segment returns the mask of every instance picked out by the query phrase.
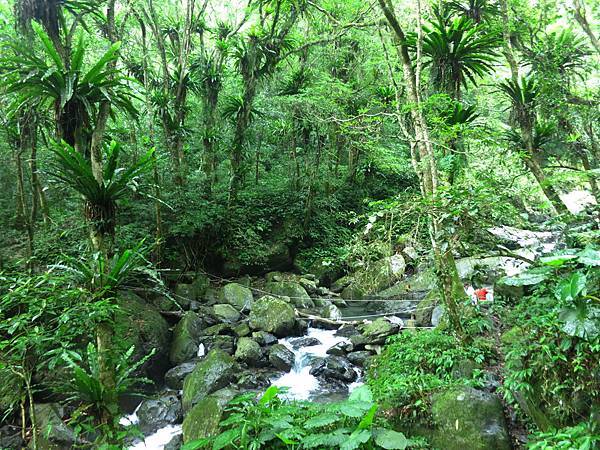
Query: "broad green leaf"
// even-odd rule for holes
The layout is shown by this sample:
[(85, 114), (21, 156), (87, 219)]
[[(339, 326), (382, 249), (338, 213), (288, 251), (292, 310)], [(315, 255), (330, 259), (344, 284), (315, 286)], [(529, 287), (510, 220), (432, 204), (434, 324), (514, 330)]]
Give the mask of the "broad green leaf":
[(363, 419), (361, 421), (358, 426), (358, 429), (366, 429), (370, 428), (373, 422), (375, 415), (376, 412), (378, 408), (378, 405), (374, 404), (370, 409)]
[(340, 445), (340, 450), (354, 450), (359, 448), (363, 444), (367, 442), (371, 439), (372, 435), (371, 431), (362, 429), (364, 430), (356, 430), (351, 434), (347, 440)]
[(354, 389), (351, 393), (349, 397), (349, 401), (358, 401), (372, 403), (373, 401), (373, 397), (369, 386), (365, 384)]
[(340, 420), (340, 418), (338, 415), (331, 413), (325, 413), (307, 420), (304, 425), (308, 429), (321, 427), (329, 425), (334, 423)]
[(508, 277), (503, 277), (500, 281), (505, 284), (511, 286), (522, 286), (535, 285), (545, 281), (551, 272), (552, 269), (549, 267), (541, 267), (528, 270), (520, 274), (514, 276)]
[(271, 401), (277, 397), (280, 391), (278, 386), (272, 385), (265, 391), (265, 392), (263, 396), (261, 398), (259, 402), (261, 405), (265, 405), (270, 403)]
[(558, 298), (564, 301), (568, 301), (570, 302), (578, 298), (581, 293), (585, 291), (587, 280), (586, 275), (580, 272), (574, 272), (569, 278), (564, 280), (559, 284), (555, 293)]
[(559, 267), (563, 265), (567, 262), (571, 260), (576, 259), (578, 256), (574, 254), (568, 254), (564, 255), (558, 255), (543, 257), (540, 258), (540, 262), (544, 265), (554, 267)]
[(562, 309), (559, 315), (559, 319), (563, 322), (563, 331), (570, 336), (575, 336), (584, 339), (591, 339), (597, 337), (600, 333), (600, 308), (587, 305), (579, 305), (579, 307), (572, 307)]
[(375, 433), (375, 443), (380, 447), (384, 449), (391, 449), (402, 450), (406, 449), (410, 442), (403, 433), (387, 429), (378, 429)]
[(181, 447), (181, 450), (197, 450), (203, 448), (208, 444), (210, 443), (210, 439), (204, 438), (205, 439), (195, 440), (185, 444)]
[(578, 261), (583, 264), (587, 266), (600, 266), (600, 251), (592, 248), (588, 247), (578, 254), (579, 258)]

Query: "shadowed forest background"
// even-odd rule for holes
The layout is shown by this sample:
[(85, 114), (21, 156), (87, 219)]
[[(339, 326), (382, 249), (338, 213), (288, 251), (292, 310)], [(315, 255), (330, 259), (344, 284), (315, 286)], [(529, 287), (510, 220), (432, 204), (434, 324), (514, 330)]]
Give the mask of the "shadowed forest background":
[(600, 274), (600, 75), (600, 3), (594, 0), (231, 0), (0, 0), (0, 448), (260, 449), (270, 448), (595, 449), (600, 445)]

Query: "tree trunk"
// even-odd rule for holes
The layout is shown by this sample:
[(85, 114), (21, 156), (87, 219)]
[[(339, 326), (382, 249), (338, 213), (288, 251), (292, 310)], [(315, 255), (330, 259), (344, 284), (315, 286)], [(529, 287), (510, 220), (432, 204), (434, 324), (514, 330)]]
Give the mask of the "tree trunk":
[(594, 33), (587, 19), (587, 16), (585, 8), (584, 0), (573, 0), (573, 7), (572, 11), (575, 19), (578, 23), (582, 29), (587, 35), (589, 37), (590, 41), (598, 53), (600, 53), (600, 42)]
[(555, 189), (548, 183), (545, 175), (535, 156), (527, 156), (525, 159), (525, 163), (527, 167), (533, 175), (546, 197), (550, 202), (553, 208), (557, 213), (561, 214), (569, 212), (566, 206), (563, 202)]
[[(381, 9), (395, 35), (397, 47), (402, 64), (405, 82), (407, 86), (415, 135), (415, 146), (418, 151), (419, 161), (413, 162), (420, 166), (419, 174), (423, 193), (428, 197), (435, 199), (437, 195), (438, 178), (433, 147), (429, 135), (429, 130), (422, 112), (420, 96), (417, 88), (418, 82), (406, 42), (406, 36), (396, 16), (390, 0), (378, 0)], [(430, 209), (429, 213), (430, 223), (430, 234), (436, 267), (436, 271), (442, 297), (451, 325), (458, 336), (465, 337), (461, 319), (460, 306), (461, 301), (466, 299), (466, 294), (458, 276), (450, 239), (443, 243), (439, 243), (439, 237), (447, 234), (444, 230), (442, 221), (434, 209)], [(417, 0), (418, 18), (420, 23), (420, 2)], [(417, 71), (420, 66), (420, 61), (416, 61)]]

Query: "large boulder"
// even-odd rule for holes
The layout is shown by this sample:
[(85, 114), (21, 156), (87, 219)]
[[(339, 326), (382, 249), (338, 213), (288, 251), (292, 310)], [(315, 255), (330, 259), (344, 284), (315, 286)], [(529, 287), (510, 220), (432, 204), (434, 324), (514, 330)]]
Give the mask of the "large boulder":
[(278, 282), (270, 282), (265, 285), (265, 290), (278, 297), (289, 297), (289, 298), (293, 305), (299, 308), (313, 308), (314, 304), (308, 293), (299, 283), (292, 281), (282, 281)]
[(282, 300), (272, 296), (264, 296), (256, 301), (253, 306), (249, 319), (249, 323), (251, 328), (268, 332), (280, 337), (286, 337), (294, 332), (295, 324), (295, 314), (294, 310), (289, 304)]
[(221, 293), (221, 302), (233, 306), (237, 311), (241, 312), (250, 310), (253, 299), (252, 291), (249, 288), (238, 283), (230, 283), (223, 286)]
[(154, 350), (153, 356), (147, 359), (138, 369), (136, 373), (156, 381), (161, 381), (164, 374), (169, 367), (169, 351), (171, 334), (169, 330), (169, 325), (158, 309), (130, 291), (119, 292), (118, 301), (120, 309), (115, 318), (115, 326), (122, 337), (119, 342), (122, 351), (134, 346), (135, 348), (132, 358), (132, 362), (140, 361)]
[(213, 314), (221, 321), (225, 323), (233, 323), (237, 322), (240, 318), (240, 314), (232, 305), (228, 304), (218, 304), (213, 306)]
[(37, 437), (38, 449), (43, 450), (58, 450), (74, 448), (78, 441), (75, 432), (62, 421), (61, 417), (62, 415), (60, 406), (56, 404), (48, 403), (44, 404), (35, 404), (34, 407), (37, 424)]
[(274, 344), (269, 350), (268, 358), (270, 363), (276, 368), (286, 372), (290, 370), (293, 366), (295, 361), (295, 357), (294, 353), (282, 344)]
[(205, 336), (201, 337), (201, 345), (204, 345), (206, 353), (214, 349), (218, 349), (230, 355), (233, 355), (235, 348), (235, 339), (233, 336), (225, 335), (218, 335), (214, 336)]
[(137, 411), (137, 415), (139, 419), (138, 425), (140, 430), (146, 434), (150, 434), (167, 425), (175, 424), (180, 422), (182, 418), (182, 412), (181, 403), (176, 394), (167, 394), (159, 397), (144, 400)]
[(250, 366), (258, 366), (262, 358), (262, 350), (260, 346), (257, 342), (250, 338), (246, 337), (243, 337), (238, 340), (237, 347), (234, 357), (237, 360), (247, 364)]
[(342, 381), (348, 383), (355, 381), (358, 377), (357, 372), (352, 367), (348, 360), (339, 356), (332, 355), (325, 358), (316, 360), (311, 367), (310, 374), (322, 378)]
[(179, 365), (196, 357), (199, 345), (199, 338), (204, 327), (204, 323), (197, 313), (188, 310), (175, 327), (173, 331), (173, 336), (169, 356), (170, 361), (174, 365)]
[(188, 411), (192, 407), (212, 393), (227, 386), (234, 381), (239, 370), (238, 365), (232, 357), (223, 351), (217, 349), (211, 351), (184, 380), (183, 389), (182, 402), (184, 411)]
[(362, 334), (367, 339), (366, 343), (371, 344), (384, 344), (387, 338), (388, 337), (397, 333), (400, 329), (399, 325), (391, 322), (383, 318), (378, 319), (365, 325), (362, 330)]
[(178, 391), (182, 389), (184, 380), (186, 376), (192, 372), (196, 366), (196, 362), (186, 362), (170, 369), (166, 372), (165, 377), (165, 383), (168, 388)]
[(357, 271), (351, 276), (346, 278), (343, 284), (336, 282), (340, 286), (346, 285), (342, 289), (342, 298), (348, 300), (360, 300), (365, 297), (379, 292), (392, 286), (403, 277), (406, 267), (406, 262), (401, 254), (396, 254), (371, 263), (367, 268)]
[(183, 422), (183, 439), (184, 443), (217, 435), (219, 432), (219, 424), (222, 418), (225, 406), (237, 393), (229, 389), (222, 389), (207, 397), (199, 401), (186, 415)]
[(432, 414), (434, 425), (434, 430), (431, 442), (434, 447), (449, 450), (485, 450), (489, 449), (502, 450), (511, 450), (511, 444), (504, 417), (502, 403), (495, 395), (469, 387), (456, 387), (444, 392), (434, 395), (432, 401)]

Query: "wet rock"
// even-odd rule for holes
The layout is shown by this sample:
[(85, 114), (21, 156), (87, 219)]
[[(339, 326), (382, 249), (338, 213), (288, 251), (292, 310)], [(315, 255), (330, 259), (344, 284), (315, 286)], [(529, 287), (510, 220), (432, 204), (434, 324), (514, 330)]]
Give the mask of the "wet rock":
[(356, 329), (356, 327), (348, 324), (344, 324), (339, 328), (335, 334), (335, 336), (347, 337), (348, 338), (354, 335), (357, 335), (361, 333)]
[(202, 335), (205, 336), (228, 335), (230, 335), (234, 332), (231, 326), (232, 325), (221, 323), (209, 327), (202, 331)]
[(497, 396), (492, 394), (469, 387), (457, 387), (433, 396), (432, 403), (432, 414), (434, 425), (434, 431), (431, 442), (434, 447), (450, 450), (485, 450), (489, 449), (506, 450), (511, 449), (510, 439), (507, 430), (502, 404)]
[(184, 380), (182, 402), (184, 411), (189, 411), (192, 407), (212, 393), (227, 386), (235, 380), (239, 372), (239, 366), (232, 357), (221, 350), (212, 350), (196, 367)]
[(176, 283), (174, 290), (175, 296), (175, 300), (180, 307), (185, 310), (189, 309), (192, 301), (194, 301), (197, 299), (196, 294), (194, 288), (192, 284), (182, 283)]
[(200, 335), (204, 326), (204, 322), (200, 318), (196, 312), (188, 311), (174, 328), (172, 341), (169, 356), (170, 361), (174, 366), (188, 361), (197, 355)]
[(399, 331), (400, 327), (398, 324), (392, 323), (384, 318), (380, 318), (366, 325), (362, 329), (362, 334), (366, 339), (366, 343), (371, 344), (384, 344), (387, 337), (395, 334)]
[(246, 337), (243, 337), (238, 340), (236, 351), (235, 354), (235, 359), (246, 364), (250, 366), (258, 366), (262, 359), (262, 350), (259, 344), (250, 338)]
[(227, 323), (233, 323), (237, 322), (240, 318), (240, 314), (234, 307), (229, 304), (218, 304), (213, 306), (213, 314), (221, 321)]
[(316, 295), (318, 292), (318, 287), (317, 283), (314, 278), (312, 280), (307, 277), (311, 274), (308, 274), (298, 279), (298, 283), (302, 286), (309, 295)]
[(115, 319), (116, 327), (125, 331), (120, 337), (120, 343), (125, 349), (134, 346), (134, 353), (132, 357), (132, 362), (136, 362), (146, 357), (151, 352), (155, 350), (154, 354), (149, 358), (136, 370), (135, 375), (144, 376), (155, 381), (161, 381), (164, 374), (169, 367), (169, 353), (171, 338), (171, 334), (169, 330), (169, 325), (158, 309), (130, 291), (119, 292), (118, 301), (120, 308)]
[(382, 348), (382, 346), (380, 345), (369, 344), (365, 345), (365, 350), (369, 351), (372, 353), (377, 354), (381, 354)]
[(182, 427), (183, 431), (183, 442), (186, 443), (196, 440), (211, 437), (219, 434), (219, 424), (222, 420), (224, 409), (228, 402), (237, 395), (236, 391), (229, 389), (221, 389), (213, 394), (200, 400), (185, 416)]
[(296, 322), (294, 328), (294, 335), (298, 335), (299, 336), (304, 335), (307, 331), (309, 327), (309, 323), (307, 320), (299, 319), (301, 320), (296, 320)]
[(359, 367), (365, 367), (368, 360), (372, 355), (371, 352), (367, 351), (358, 351), (356, 352), (352, 352), (347, 355), (347, 359), (353, 364)]
[(214, 349), (218, 349), (230, 355), (233, 355), (235, 348), (235, 339), (233, 336), (225, 335), (219, 335), (217, 336), (204, 336), (200, 338), (201, 343), (204, 344), (206, 351), (209, 352)]
[(312, 365), (310, 372), (310, 374), (327, 379), (331, 379), (338, 380), (349, 383), (355, 381), (358, 376), (348, 360), (339, 356), (328, 356), (327, 358), (316, 360)]
[(73, 430), (64, 423), (61, 418), (62, 415), (60, 406), (56, 404), (48, 403), (44, 404), (35, 404), (34, 407), (36, 417), (38, 433), (37, 438), (38, 444), (38, 448), (43, 449), (52, 450), (67, 449), (74, 448), (77, 442), (77, 438)]
[(259, 345), (264, 346), (268, 346), (273, 344), (277, 342), (278, 338), (273, 335), (264, 331), (257, 331), (252, 333), (252, 339), (256, 341)]
[(271, 370), (263, 371), (251, 370), (243, 373), (238, 381), (237, 385), (241, 388), (245, 390), (261, 390), (266, 388), (271, 385), (271, 380), (277, 376), (281, 375), (284, 372)]
[(247, 323), (241, 323), (232, 328), (232, 329), (236, 336), (240, 337), (244, 337), (250, 335), (251, 331), (250, 328)]
[(222, 302), (230, 305), (240, 312), (246, 311), (250, 309), (252, 304), (253, 298), (252, 292), (249, 288), (238, 283), (230, 283), (223, 286), (221, 293), (221, 300)]
[(290, 340), (290, 342), (293, 348), (296, 349), (313, 346), (320, 345), (321, 343), (317, 338), (311, 337), (299, 337), (301, 338), (297, 338)]
[(180, 450), (183, 444), (183, 438), (182, 434), (179, 434), (175, 436), (164, 446), (163, 450)]
[(11, 427), (7, 425), (0, 427), (0, 448), (5, 449), (19, 449), (23, 447), (24, 443), (22, 439), (20, 434), (20, 430), (16, 427), (11, 428)]
[(143, 433), (150, 434), (167, 425), (179, 423), (182, 418), (182, 409), (180, 399), (174, 394), (167, 394), (157, 398), (144, 400), (141, 404), (137, 412), (139, 420), (138, 426)]
[(193, 371), (197, 363), (198, 362), (187, 362), (172, 368), (166, 372), (165, 377), (165, 384), (171, 389), (178, 391), (182, 389), (185, 377)]
[(251, 328), (268, 332), (280, 337), (284, 337), (293, 334), (296, 320), (294, 309), (283, 300), (270, 296), (265, 296), (255, 301), (251, 312), (249, 324)]
[(347, 275), (338, 279), (332, 283), (330, 287), (331, 291), (335, 293), (339, 293), (343, 291), (344, 289), (345, 288), (351, 284), (353, 280), (352, 276), (348, 275)]
[(274, 344), (269, 350), (268, 358), (270, 363), (276, 368), (285, 372), (289, 371), (293, 367), (295, 360), (294, 353), (282, 344)]
[(281, 281), (279, 282), (271, 282), (266, 284), (265, 289), (266, 290), (275, 296), (280, 297), (288, 297), (293, 305), (299, 308), (314, 308), (314, 303), (304, 288), (300, 284), (293, 281)]
[(331, 355), (338, 356), (346, 356), (345, 345), (345, 343), (338, 343), (327, 350), (326, 353)]
[(352, 344), (351, 350), (346, 350), (349, 351), (363, 349), (366, 344), (370, 342), (368, 338), (365, 336), (361, 334), (357, 335), (354, 335), (349, 338), (350, 342), (351, 346)]
[(326, 318), (331, 320), (338, 321), (343, 319), (343, 316), (341, 312), (338, 307), (332, 304), (330, 304), (320, 309), (322, 310), (321, 311), (322, 317)]

